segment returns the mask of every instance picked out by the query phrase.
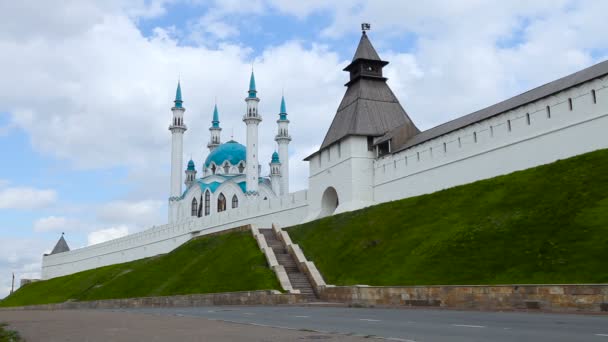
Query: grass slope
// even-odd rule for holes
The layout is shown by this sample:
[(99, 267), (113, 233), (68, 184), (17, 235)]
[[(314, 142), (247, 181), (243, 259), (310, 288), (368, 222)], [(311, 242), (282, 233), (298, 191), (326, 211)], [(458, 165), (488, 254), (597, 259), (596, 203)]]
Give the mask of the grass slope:
[(265, 259), (250, 232), (246, 231), (198, 238), (185, 244), (168, 254), (121, 264), (112, 265), (26, 285), (4, 300), (0, 302), (0, 306), (14, 306), (63, 302), (67, 300), (83, 301), (100, 299), (174, 295), (179, 294), (207, 293), (267, 289), (281, 289), (274, 274), (267, 266)]
[(387, 285), (537, 283), (608, 283), (608, 168), (608, 150), (601, 150), (550, 164), (417, 197), (400, 200), (326, 218), (290, 228), (289, 232), (293, 240), (301, 245), (307, 257), (315, 262), (329, 284), (350, 285), (354, 284)]

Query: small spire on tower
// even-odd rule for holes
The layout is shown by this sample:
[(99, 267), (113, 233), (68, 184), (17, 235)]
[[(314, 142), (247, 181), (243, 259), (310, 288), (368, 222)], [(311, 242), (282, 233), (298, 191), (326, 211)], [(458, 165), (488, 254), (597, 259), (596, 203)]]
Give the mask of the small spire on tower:
[(212, 124), (212, 127), (219, 127), (219, 123), (220, 123), (219, 119), (219, 115), (217, 105), (217, 103), (216, 102), (214, 109)]
[(182, 102), (181, 84), (179, 83), (181, 83), (178, 79), (178, 83), (176, 93), (175, 101), (174, 101), (176, 109), (177, 108), (181, 108), (182, 106), (183, 100)]
[(254, 74), (253, 67), (252, 65), (252, 70), (250, 79), (249, 90), (248, 90), (250, 99), (251, 98), (256, 98), (256, 92), (257, 94), (255, 80)]
[(280, 110), (279, 117), (280, 115), (280, 120), (287, 120), (287, 114), (285, 101), (284, 96), (282, 96)]

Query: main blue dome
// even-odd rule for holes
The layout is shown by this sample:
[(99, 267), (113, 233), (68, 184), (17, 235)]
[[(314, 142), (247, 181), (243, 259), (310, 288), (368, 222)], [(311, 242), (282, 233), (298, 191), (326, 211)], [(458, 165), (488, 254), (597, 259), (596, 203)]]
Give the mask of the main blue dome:
[(246, 147), (233, 140), (232, 140), (220, 145), (211, 152), (208, 156), (205, 161), (205, 167), (209, 167), (213, 161), (217, 166), (221, 166), (226, 161), (233, 165), (238, 165), (241, 161), (246, 162)]

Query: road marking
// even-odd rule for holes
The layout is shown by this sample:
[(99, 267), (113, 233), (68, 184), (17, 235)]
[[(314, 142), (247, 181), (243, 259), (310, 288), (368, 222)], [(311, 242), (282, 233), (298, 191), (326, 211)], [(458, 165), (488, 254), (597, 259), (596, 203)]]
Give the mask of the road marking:
[(597, 336), (608, 337), (608, 334), (595, 334), (595, 336)]
[(254, 313), (244, 312), (246, 313), (242, 313), (245, 315), (254, 315)]
[(452, 326), (461, 327), (478, 328), (485, 328), (485, 326), (473, 325), (466, 325), (456, 324), (452, 324)]
[(374, 322), (378, 322), (381, 320), (369, 319), (360, 319), (358, 320), (365, 321)]
[(407, 339), (397, 338), (391, 337), (389, 337), (384, 339), (392, 341), (409, 342), (416, 342), (415, 340)]
[(293, 317), (300, 318), (308, 318), (311, 316), (295, 316)]

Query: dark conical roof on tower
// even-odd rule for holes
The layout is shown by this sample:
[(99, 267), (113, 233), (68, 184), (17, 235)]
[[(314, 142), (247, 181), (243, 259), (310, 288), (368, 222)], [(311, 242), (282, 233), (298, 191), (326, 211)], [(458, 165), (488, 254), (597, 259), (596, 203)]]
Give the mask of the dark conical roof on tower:
[(389, 63), (381, 60), (365, 32), (363, 33), (352, 61), (344, 70), (350, 72), (350, 81), (346, 83), (347, 89), (334, 118), (321, 146), (320, 150), (348, 136), (352, 135), (378, 137), (383, 135), (397, 127), (402, 127), (407, 136), (412, 136), (420, 132), (411, 120), (386, 82), (387, 78), (383, 77), (383, 67)]
[(380, 61), (381, 60), (378, 54), (371, 43), (364, 30), (352, 61), (359, 59), (363, 59), (374, 60)]
[(62, 235), (58, 241), (50, 254), (55, 254), (70, 251), (70, 249), (65, 240), (63, 234)]

